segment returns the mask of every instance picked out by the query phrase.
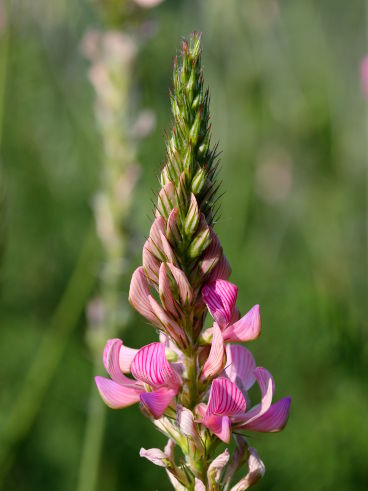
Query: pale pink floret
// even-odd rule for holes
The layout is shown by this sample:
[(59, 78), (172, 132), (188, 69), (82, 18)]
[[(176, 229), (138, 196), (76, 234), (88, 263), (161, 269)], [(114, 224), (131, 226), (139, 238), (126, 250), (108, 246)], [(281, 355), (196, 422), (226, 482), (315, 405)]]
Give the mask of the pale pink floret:
[[(232, 361), (231, 366), (225, 369), (226, 378), (222, 377), (216, 379), (212, 382), (207, 408), (203, 404), (197, 409), (202, 418), (202, 423), (227, 444), (230, 440), (231, 428), (244, 429), (260, 432), (273, 432), (280, 431), (285, 425), (289, 416), (290, 401), (289, 397), (284, 398), (272, 405), (272, 400), (274, 392), (274, 382), (271, 374), (265, 369), (261, 367), (254, 368), (253, 359), (247, 349), (241, 346), (229, 345), (227, 350)], [(261, 392), (261, 402), (246, 412), (246, 400), (242, 391), (251, 387), (256, 379)]]
[[(123, 347), (121, 339), (111, 339), (106, 344), (103, 357), (104, 365), (112, 380), (102, 377), (94, 377), (101, 396), (107, 405), (115, 409), (127, 407), (140, 401), (147, 410), (156, 418), (161, 417), (176, 395), (182, 383), (181, 378), (166, 359), (164, 345), (160, 343), (152, 343), (138, 350), (130, 364), (131, 372), (135, 379), (128, 378), (122, 372), (120, 366), (120, 352), (130, 348)], [(150, 392), (145, 390), (149, 385)]]
[(261, 325), (261, 320), (260, 316), (259, 305), (252, 307), (249, 312), (239, 319), (239, 313), (235, 305), (237, 296), (238, 288), (233, 284), (224, 280), (219, 279), (204, 286), (202, 290), (202, 296), (214, 321), (218, 324), (221, 329), (224, 341), (241, 342), (247, 342), (255, 339), (260, 335)]

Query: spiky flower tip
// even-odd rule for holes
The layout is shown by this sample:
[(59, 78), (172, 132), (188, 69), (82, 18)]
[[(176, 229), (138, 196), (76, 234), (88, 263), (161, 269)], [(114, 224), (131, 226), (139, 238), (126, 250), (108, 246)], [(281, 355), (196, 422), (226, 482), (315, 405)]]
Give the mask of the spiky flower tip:
[[(290, 398), (286, 397), (272, 404), (275, 385), (272, 376), (265, 368), (257, 367), (251, 352), (241, 344), (255, 339), (260, 335), (261, 323), (259, 305), (254, 306), (242, 317), (236, 306), (238, 288), (228, 281), (231, 271), (218, 238), (213, 229), (216, 214), (217, 176), (218, 161), (216, 147), (210, 147), (209, 92), (204, 90), (201, 63), (201, 36), (194, 32), (188, 41), (183, 40), (180, 52), (173, 63), (173, 87), (170, 97), (173, 119), (171, 132), (167, 139), (166, 159), (161, 172), (161, 189), (158, 195), (154, 221), (143, 249), (143, 265), (132, 274), (129, 297), (132, 306), (159, 330), (159, 340), (139, 349), (127, 348), (118, 338), (107, 341), (103, 357), (104, 365), (111, 378), (96, 377), (96, 384), (104, 401), (112, 408), (124, 408), (139, 401), (143, 411), (168, 438), (166, 449), (141, 449), (140, 455), (165, 468), (174, 488), (178, 490), (228, 490), (239, 491), (247, 489), (263, 476), (265, 468), (256, 451), (249, 447), (243, 432), (277, 432), (285, 426), (289, 414)], [(251, 404), (248, 391), (256, 383), (260, 386), (261, 400), (255, 405)], [(231, 488), (234, 473), (246, 462), (248, 466), (247, 475)], [(216, 447), (221, 441), (228, 445), (233, 437), (236, 449), (231, 457), (228, 448), (217, 456)], [(207, 312), (213, 317), (213, 326), (204, 331), (204, 322)], [(181, 448), (183, 456), (178, 464), (174, 456), (174, 445)]]

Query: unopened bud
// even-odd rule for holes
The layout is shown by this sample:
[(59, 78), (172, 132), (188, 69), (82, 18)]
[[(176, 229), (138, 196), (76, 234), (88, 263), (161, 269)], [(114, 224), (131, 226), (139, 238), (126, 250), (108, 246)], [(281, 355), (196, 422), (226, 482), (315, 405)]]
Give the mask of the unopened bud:
[(196, 173), (192, 181), (191, 188), (192, 192), (196, 195), (200, 193), (204, 186), (206, 181), (206, 172), (204, 168), (200, 167)]
[(199, 226), (196, 237), (195, 237), (190, 246), (188, 252), (189, 257), (193, 259), (201, 255), (204, 251), (209, 245), (211, 241), (210, 234), (210, 230), (202, 213)]
[(196, 199), (193, 193), (191, 193), (190, 203), (189, 208), (184, 224), (184, 230), (186, 235), (191, 236), (192, 236), (197, 229), (199, 221), (199, 215), (198, 204)]

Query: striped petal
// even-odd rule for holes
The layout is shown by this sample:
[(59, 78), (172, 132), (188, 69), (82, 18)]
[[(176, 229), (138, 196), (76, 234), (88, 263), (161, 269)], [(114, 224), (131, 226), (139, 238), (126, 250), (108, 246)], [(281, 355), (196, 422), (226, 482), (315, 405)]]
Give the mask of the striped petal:
[(115, 409), (127, 407), (139, 401), (140, 399), (140, 395), (144, 389), (135, 387), (127, 386), (123, 386), (116, 382), (100, 376), (95, 376), (95, 382), (102, 398), (107, 405), (112, 408)]
[(228, 324), (232, 316), (237, 296), (238, 288), (232, 283), (222, 280), (217, 280), (205, 286), (202, 290), (202, 296), (214, 320), (218, 323), (220, 327), (225, 328)]
[(266, 412), (270, 407), (272, 403), (272, 399), (274, 394), (275, 386), (273, 378), (270, 372), (264, 368), (258, 366), (254, 371), (254, 375), (259, 385), (261, 393), (261, 403), (255, 406), (246, 413), (235, 420), (245, 422), (250, 422), (258, 418)]
[(155, 388), (157, 387), (166, 386), (177, 389), (181, 384), (181, 379), (180, 377), (167, 360), (165, 354), (165, 347), (163, 344), (155, 342), (141, 348), (135, 356), (131, 365), (131, 372), (135, 378)]
[(214, 377), (219, 374), (222, 370), (224, 365), (225, 357), (225, 350), (224, 343), (221, 331), (218, 325), (215, 322), (213, 329), (213, 334), (211, 347), (209, 355), (203, 367), (200, 379), (202, 382), (206, 380)]
[(131, 279), (129, 295), (129, 300), (132, 306), (143, 316), (151, 322), (157, 326), (159, 326), (159, 322), (152, 309), (149, 299), (151, 295), (143, 267), (138, 267), (134, 272)]
[(166, 233), (166, 235), (169, 241), (174, 244), (178, 244), (181, 243), (182, 239), (181, 234), (178, 227), (178, 209), (174, 208), (171, 212), (167, 220)]
[(142, 258), (142, 262), (144, 270), (151, 283), (155, 285), (158, 283), (158, 277), (159, 269), (161, 262), (155, 255), (152, 251), (152, 242), (149, 238), (145, 243), (143, 247)]
[(178, 313), (172, 292), (171, 291), (169, 279), (167, 275), (166, 264), (161, 262), (159, 273), (159, 293), (162, 304), (166, 311), (167, 311), (175, 317), (177, 317)]
[(287, 397), (282, 399), (271, 405), (271, 407), (265, 413), (251, 421), (236, 426), (240, 429), (245, 429), (258, 432), (277, 432), (282, 430), (285, 426), (288, 420), (291, 401), (291, 397)]
[[(175, 201), (175, 185), (170, 181), (164, 185), (160, 191), (158, 197), (157, 211), (163, 218), (167, 219), (170, 213), (174, 207)], [(160, 216), (157, 213), (156, 216)]]
[(108, 340), (105, 346), (103, 354), (103, 363), (106, 370), (110, 376), (113, 381), (119, 384), (126, 385), (137, 385), (136, 381), (129, 378), (124, 375), (120, 367), (120, 354), (122, 346), (122, 341), (116, 338), (114, 339)]
[(149, 413), (153, 415), (153, 417), (157, 419), (161, 417), (177, 393), (177, 389), (173, 389), (164, 387), (162, 387), (152, 392), (145, 392), (140, 395), (140, 399), (142, 404)]
[(241, 345), (228, 344), (226, 347), (226, 358), (227, 356), (225, 372), (228, 378), (242, 390), (247, 391), (255, 382), (254, 370), (256, 369), (256, 363), (250, 351)]
[(227, 327), (223, 332), (224, 340), (234, 342), (244, 342), (251, 341), (259, 337), (261, 330), (261, 319), (260, 314), (259, 305), (256, 305), (250, 309), (247, 314), (242, 317), (241, 319)]
[(172, 319), (159, 304), (151, 295), (149, 299), (151, 307), (154, 313), (159, 321), (159, 326), (163, 329), (180, 345), (181, 340), (185, 338), (185, 334), (184, 332), (177, 322)]
[(232, 416), (240, 414), (244, 412), (246, 407), (246, 401), (241, 391), (236, 386), (236, 385), (226, 378), (221, 377), (214, 380), (212, 383), (210, 391), (209, 400), (206, 412), (206, 416), (214, 415), (221, 416), (225, 415)]
[(230, 276), (232, 271), (229, 262), (223, 252), (221, 256), (221, 257), (211, 272), (208, 278), (208, 281), (212, 282), (218, 279), (224, 280), (228, 280)]
[(167, 263), (167, 267), (168, 266), (173, 277), (174, 278), (178, 288), (180, 300), (183, 305), (187, 305), (192, 303), (193, 299), (193, 291), (191, 286), (184, 272), (180, 269), (175, 266), (171, 263)]
[(222, 255), (222, 248), (219, 240), (216, 234), (211, 230), (210, 236), (211, 242), (209, 246), (204, 253), (203, 258), (199, 265), (201, 272), (203, 276), (210, 272), (216, 265), (220, 259)]

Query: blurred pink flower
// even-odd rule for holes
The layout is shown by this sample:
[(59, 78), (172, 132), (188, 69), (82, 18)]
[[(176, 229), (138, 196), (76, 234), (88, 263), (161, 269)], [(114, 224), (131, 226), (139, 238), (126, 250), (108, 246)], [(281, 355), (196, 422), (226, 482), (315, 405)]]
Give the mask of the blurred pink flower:
[(156, 6), (160, 4), (164, 0), (134, 0), (137, 5), (144, 8), (151, 8)]

